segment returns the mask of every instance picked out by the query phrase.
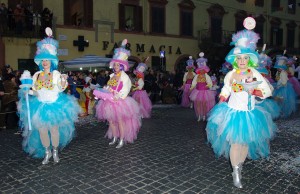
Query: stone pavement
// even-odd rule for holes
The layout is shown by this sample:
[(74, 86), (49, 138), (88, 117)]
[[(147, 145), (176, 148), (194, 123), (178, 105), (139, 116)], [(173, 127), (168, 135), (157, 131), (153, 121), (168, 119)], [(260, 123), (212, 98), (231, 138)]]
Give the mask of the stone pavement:
[(271, 142), (271, 154), (269, 159), (254, 161), (247, 160), (243, 169), (243, 189), (237, 189), (232, 186), (232, 181), (230, 163), (224, 158), (215, 158), (212, 150), (206, 142), (205, 127), (205, 122), (196, 122), (193, 111), (175, 106), (157, 106), (153, 111), (153, 118), (143, 120), (143, 125), (137, 139), (134, 144), (128, 144), (119, 150), (112, 146), (108, 146), (108, 140), (104, 137), (107, 127), (104, 123), (99, 123), (92, 117), (81, 118), (77, 126), (77, 136), (60, 154), (61, 162), (55, 165), (52, 161), (47, 165), (43, 166), (40, 159), (32, 159), (21, 150), (21, 136), (15, 135), (13, 131), (5, 130), (0, 131), (0, 193), (6, 194), (20, 193), (37, 194), (50, 193), (56, 194), (61, 193), (139, 193), (143, 194), (148, 193), (183, 193), (187, 194), (198, 193), (279, 193), (291, 193), (300, 194), (300, 122), (299, 113), (288, 120), (278, 120), (279, 132), (276, 138)]

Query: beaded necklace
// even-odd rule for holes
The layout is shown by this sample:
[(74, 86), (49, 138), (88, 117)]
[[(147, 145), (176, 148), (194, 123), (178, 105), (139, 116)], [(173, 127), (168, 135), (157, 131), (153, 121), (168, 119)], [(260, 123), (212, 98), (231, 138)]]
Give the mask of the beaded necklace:
[(247, 70), (243, 72), (239, 69), (237, 69), (236, 72), (237, 74), (242, 75), (246, 75), (250, 73), (251, 71), (252, 70), (248, 69)]

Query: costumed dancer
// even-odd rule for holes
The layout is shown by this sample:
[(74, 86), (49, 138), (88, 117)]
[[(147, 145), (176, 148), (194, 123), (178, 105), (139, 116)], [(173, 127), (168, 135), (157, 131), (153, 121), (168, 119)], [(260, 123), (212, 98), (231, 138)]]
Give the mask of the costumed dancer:
[(294, 57), (288, 58), (287, 64), (288, 66), (288, 70), (287, 70), (289, 81), (292, 85), (297, 95), (300, 96), (300, 84), (297, 78), (294, 76), (295, 72), (295, 67), (294, 63), (295, 64), (297, 60), (296, 56), (292, 56)]
[(86, 84), (85, 84), (83, 89), (82, 92), (84, 93), (85, 97), (85, 114), (88, 115), (93, 115), (94, 113), (93, 108), (94, 110), (95, 103), (95, 99), (93, 94), (93, 90), (100, 86), (98, 85), (100, 84), (95, 85), (90, 82), (92, 82), (92, 78), (89, 76), (88, 75), (85, 79)]
[(232, 70), (232, 65), (226, 61), (222, 64), (221, 70), (220, 68), (219, 72), (221, 72), (221, 74), (219, 78), (219, 88), (217, 90), (217, 97), (220, 93), (222, 88), (223, 88), (224, 84), (224, 79), (227, 73)]
[(107, 137), (112, 140), (109, 145), (115, 144), (119, 137), (119, 142), (116, 148), (121, 148), (127, 142), (132, 143), (137, 137), (137, 135), (141, 126), (141, 118), (140, 109), (138, 104), (132, 97), (128, 96), (132, 85), (129, 76), (124, 72), (129, 70), (129, 65), (127, 60), (129, 55), (130, 55), (130, 51), (125, 48), (127, 41), (125, 38), (122, 43), (122, 47), (115, 49), (113, 58), (110, 63), (110, 67), (113, 68), (114, 73), (112, 73), (106, 87), (103, 89), (94, 90), (94, 95), (98, 98), (103, 99), (98, 102), (96, 109), (96, 117), (100, 120), (107, 120), (109, 123), (109, 128), (106, 134)]
[(259, 38), (255, 32), (251, 31), (255, 26), (255, 20), (249, 17), (244, 20), (244, 25), (249, 30), (242, 30), (233, 35), (231, 44), (236, 46), (226, 55), (226, 60), (233, 65), (234, 69), (227, 74), (224, 80), (224, 84), (220, 96), (220, 101), (210, 112), (206, 129), (208, 142), (210, 143), (217, 157), (224, 156), (230, 160), (233, 170), (232, 174), (234, 187), (242, 188), (242, 166), (247, 156), (251, 159), (257, 159), (260, 157), (267, 157), (269, 154), (269, 141), (273, 136), (277, 128), (272, 119), (270, 114), (262, 108), (255, 106), (255, 97), (266, 98), (272, 95), (268, 84), (260, 73), (254, 69), (258, 62), (258, 53), (255, 51), (257, 42)]
[(132, 97), (138, 102), (140, 109), (141, 115), (142, 113), (142, 118), (149, 118), (151, 117), (152, 103), (146, 91), (147, 90), (143, 90), (144, 86), (144, 73), (147, 69), (147, 65), (144, 63), (147, 61), (148, 57), (141, 63), (139, 63), (134, 72), (137, 78), (137, 80), (134, 85), (132, 90), (133, 92), (133, 93)]
[[(269, 74), (269, 70), (266, 68), (269, 67), (269, 69), (272, 65), (272, 62), (269, 56), (267, 56), (264, 52), (265, 48), (265, 44), (264, 47), (262, 51), (259, 56), (259, 60), (258, 65), (256, 68), (256, 69), (264, 78), (268, 84), (272, 93), (274, 90), (274, 89), (268, 78), (267, 78)], [(277, 119), (280, 115), (280, 108), (278, 104), (272, 97), (269, 97), (264, 99), (258, 98), (256, 98), (256, 105), (262, 107), (271, 114), (272, 118), (273, 119)]]
[(276, 76), (276, 80), (277, 82), (273, 89), (275, 89), (273, 94), (274, 98), (278, 101), (278, 103), (281, 108), (281, 118), (285, 118), (289, 117), (292, 113), (296, 112), (297, 107), (296, 106), (296, 99), (297, 95), (291, 83), (289, 82), (287, 70), (288, 69), (287, 65), (287, 61), (288, 61), (287, 57), (279, 55), (280, 56), (276, 56), (276, 60), (274, 68), (277, 68)]
[(194, 78), (192, 82), (190, 98), (193, 101), (194, 105), (194, 109), (199, 122), (202, 118), (204, 122), (205, 121), (207, 116), (207, 113), (212, 109), (215, 104), (215, 91), (209, 90), (212, 86), (212, 81), (209, 75), (207, 74), (210, 70), (208, 66), (206, 64), (208, 59), (204, 58), (204, 53), (202, 52), (198, 55), (201, 57), (196, 60), (198, 68), (196, 70), (196, 74), (197, 74)]
[(193, 61), (192, 56), (189, 56), (189, 60), (187, 60), (187, 64), (186, 68), (187, 72), (184, 74), (183, 81), (182, 91), (183, 90), (181, 105), (183, 107), (188, 107), (193, 108), (193, 102), (190, 101), (190, 97), (189, 97), (191, 92), (190, 90), (193, 79), (194, 78), (196, 74), (194, 72), (195, 67), (194, 64), (194, 59)]
[[(58, 150), (63, 148), (71, 141), (75, 134), (75, 129), (74, 122), (77, 121), (81, 109), (75, 97), (64, 93), (67, 86), (67, 75), (63, 74), (56, 70), (58, 66), (58, 60), (57, 56), (58, 42), (52, 38), (52, 31), (50, 28), (46, 28), (46, 33), (48, 37), (42, 40), (37, 43), (37, 51), (34, 60), (39, 67), (40, 71), (36, 72), (33, 76), (33, 81), (32, 90), (29, 91), (29, 94), (34, 94), (28, 97), (29, 111), (26, 102), (26, 91), (21, 88), (19, 92), (20, 100), (18, 106), (18, 110), (20, 115), (21, 127), (24, 128), (23, 137), (23, 150), (34, 157), (39, 158), (45, 157), (41, 164), (47, 164), (52, 155), (55, 163), (59, 163)], [(30, 79), (30, 72), (29, 76), (23, 74), (22, 81), (23, 82)], [(53, 153), (51, 150), (52, 147)]]

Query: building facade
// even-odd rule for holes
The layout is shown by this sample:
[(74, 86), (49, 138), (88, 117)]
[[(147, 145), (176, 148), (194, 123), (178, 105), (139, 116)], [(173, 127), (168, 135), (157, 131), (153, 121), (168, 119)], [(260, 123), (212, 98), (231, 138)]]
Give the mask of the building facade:
[[(119, 46), (121, 41), (126, 38), (129, 42), (128, 47), (131, 51), (130, 61), (139, 62), (149, 56), (148, 64), (153, 68), (171, 71), (185, 69), (185, 62), (191, 54), (196, 59), (199, 52), (204, 52), (212, 69), (217, 68), (224, 62), (224, 58), (230, 49), (231, 34), (243, 28), (243, 19), (249, 16), (255, 17), (257, 24), (255, 30), (261, 37), (258, 46), (267, 45), (267, 52), (271, 55), (280, 54), (285, 48), (288, 54), (299, 54), (300, 42), (300, 0), (228, 0), (224, 1), (214, 0), (101, 0), (23, 0), (20, 6), (29, 10), (29, 14), (24, 12), (23, 23), (23, 30), (20, 34), (16, 29), (16, 22), (13, 27), (0, 28), (0, 65), (9, 64), (15, 69), (21, 69), (36, 68), (33, 63), (36, 48), (34, 44), (44, 36), (42, 31), (45, 27), (50, 25), (54, 32), (54, 37), (60, 42), (59, 59), (65, 61), (86, 55), (94, 55), (111, 57), (114, 48)], [(12, 14), (16, 20), (15, 10), (20, 1), (16, 0), (1, 1), (13, 10)], [(5, 25), (10, 25), (9, 14)], [(51, 21), (44, 19), (50, 15)], [(49, 12), (43, 13), (47, 7)], [(165, 52), (161, 58), (161, 51)]]

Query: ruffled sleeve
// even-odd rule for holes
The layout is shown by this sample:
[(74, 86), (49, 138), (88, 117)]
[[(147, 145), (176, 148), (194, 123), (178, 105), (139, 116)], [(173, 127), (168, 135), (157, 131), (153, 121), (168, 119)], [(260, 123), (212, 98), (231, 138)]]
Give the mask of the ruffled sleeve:
[(187, 79), (187, 73), (185, 73), (183, 79), (183, 83), (185, 83)]
[(136, 87), (140, 90), (142, 90), (144, 86), (144, 82), (142, 78), (141, 77), (138, 81), (138, 86)]
[(212, 83), (211, 77), (206, 73), (205, 75), (206, 81), (208, 87), (211, 88), (213, 84)]
[(190, 89), (192, 89), (196, 87), (197, 83), (197, 81), (198, 75), (195, 75), (193, 79), (192, 84)]
[(286, 85), (288, 80), (288, 76), (286, 71), (281, 71), (280, 75), (280, 79), (278, 81), (279, 86), (281, 84), (282, 85)]
[(36, 83), (38, 75), (43, 71), (39, 71), (37, 72), (32, 76), (33, 82), (32, 90), (36, 91), (35, 83)]
[(232, 76), (233, 70), (229, 72), (228, 72), (225, 77), (224, 80), (224, 85), (221, 91), (220, 96), (222, 96), (226, 98), (227, 99), (230, 95), (231, 91), (232, 87), (231, 89), (231, 85), (230, 81)]
[(116, 96), (116, 97), (124, 99), (127, 97), (130, 91), (132, 85), (128, 75), (124, 72), (122, 70), (121, 76), (119, 82), (122, 82), (123, 85), (120, 91), (115, 94)]
[(59, 91), (59, 92), (63, 92), (68, 86), (68, 82), (66, 80), (66, 83), (64, 87), (61, 85), (61, 80), (62, 82), (61, 77), (61, 73), (55, 70), (53, 72), (53, 84), (56, 85)]

